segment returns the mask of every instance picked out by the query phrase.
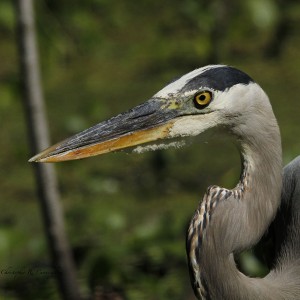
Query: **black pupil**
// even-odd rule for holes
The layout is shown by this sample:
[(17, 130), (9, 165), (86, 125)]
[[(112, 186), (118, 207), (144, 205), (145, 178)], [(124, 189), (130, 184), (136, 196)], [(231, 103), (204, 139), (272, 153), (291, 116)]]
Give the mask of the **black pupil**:
[(206, 96), (204, 95), (200, 95), (199, 99), (202, 101), (204, 101), (206, 98)]

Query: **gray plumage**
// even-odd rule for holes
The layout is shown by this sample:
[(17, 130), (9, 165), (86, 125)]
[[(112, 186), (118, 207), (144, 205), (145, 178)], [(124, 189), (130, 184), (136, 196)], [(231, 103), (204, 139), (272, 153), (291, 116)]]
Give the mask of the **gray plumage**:
[[(235, 116), (230, 126), (226, 126), (225, 131), (236, 137), (241, 153), (243, 162), (243, 169), (240, 181), (234, 190), (228, 190), (218, 187), (209, 187), (190, 224), (187, 235), (187, 255), (189, 263), (192, 284), (196, 295), (200, 299), (250, 300), (254, 299), (259, 300), (300, 299), (300, 176), (300, 156), (292, 162), (284, 169), (283, 184), (281, 173), (281, 146), (279, 130), (272, 110), (268, 103), (266, 95), (261, 94), (261, 99), (254, 99), (252, 104)], [(276, 249), (272, 271), (264, 278), (248, 278), (237, 269), (233, 255), (256, 244), (268, 227), (277, 212), (277, 217), (271, 225)], [(213, 208), (209, 207), (209, 203), (214, 203)], [(251, 90), (251, 83), (247, 86)]]
[[(208, 188), (189, 225), (186, 242), (187, 255), (192, 286), (198, 299), (227, 300), (293, 300), (300, 299), (300, 156), (285, 167), (282, 176), (282, 156), (280, 132), (268, 97), (258, 84), (248, 75), (237, 69), (222, 65), (213, 65), (197, 69), (168, 84), (150, 99), (139, 106), (90, 128), (62, 142), (47, 149), (34, 157), (29, 161), (50, 162), (78, 159), (131, 147), (136, 147), (137, 152), (141, 152), (143, 147), (153, 150), (165, 147), (164, 140), (170, 141), (172, 145), (177, 145), (176, 140), (191, 136), (196, 136), (209, 129), (217, 128), (235, 139), (242, 158), (242, 170), (239, 182), (234, 189), (212, 186)], [(275, 244), (273, 256), (270, 258), (271, 270), (265, 278), (249, 278), (239, 271), (234, 260), (235, 254), (256, 244), (266, 232)], [(155, 142), (154, 146), (148, 146), (150, 142)]]
[[(264, 278), (248, 278), (237, 270), (232, 253), (248, 248), (241, 246), (240, 240), (249, 239), (248, 247), (252, 245), (251, 237), (255, 234), (258, 219), (249, 217), (242, 207), (240, 215), (239, 209), (233, 211), (240, 217), (246, 221), (251, 218), (248, 228), (244, 229), (241, 223), (231, 219), (233, 212), (226, 204), (230, 206), (228, 194), (220, 198), (220, 194), (211, 201), (225, 201), (224, 206), (218, 205), (218, 209), (211, 213), (210, 219), (219, 219), (205, 226), (209, 228), (205, 235), (205, 241), (201, 241), (200, 247), (196, 248), (198, 257), (198, 278), (194, 278), (193, 267), (190, 265), (191, 277), (196, 296), (200, 299), (228, 299), (236, 300), (240, 299), (277, 300), (281, 299), (292, 300), (300, 299), (300, 155), (285, 167), (283, 174), (282, 200), (275, 219), (270, 226), (269, 230), (275, 246), (271, 272)], [(199, 219), (198, 214), (211, 191), (219, 193), (223, 189), (214, 186), (209, 188), (195, 215), (190, 224), (191, 228), (195, 228), (195, 220)], [(187, 237), (187, 248), (189, 264), (191, 263), (191, 253), (189, 253), (189, 231)], [(234, 244), (234, 238), (239, 246), (235, 249), (224, 250), (230, 245)], [(203, 233), (201, 229), (201, 233), (197, 232), (197, 237), (202, 239)], [(229, 195), (229, 196), (236, 199), (240, 196)], [(205, 208), (206, 214), (210, 210)]]

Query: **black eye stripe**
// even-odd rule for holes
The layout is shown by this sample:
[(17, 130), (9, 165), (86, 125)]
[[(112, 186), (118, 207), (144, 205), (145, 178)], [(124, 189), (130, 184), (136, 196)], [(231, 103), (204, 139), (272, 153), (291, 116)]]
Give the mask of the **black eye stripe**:
[(235, 68), (227, 66), (223, 66), (215, 68), (209, 68), (205, 71), (200, 74), (189, 80), (187, 84), (186, 83), (180, 92), (183, 92), (199, 88), (201, 86), (210, 88), (214, 90), (223, 91), (237, 84), (242, 84), (247, 85), (255, 80), (253, 79), (243, 72)]

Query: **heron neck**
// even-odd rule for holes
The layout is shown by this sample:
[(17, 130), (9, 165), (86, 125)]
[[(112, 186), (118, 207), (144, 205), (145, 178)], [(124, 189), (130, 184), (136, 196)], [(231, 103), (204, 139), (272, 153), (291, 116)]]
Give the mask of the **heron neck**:
[[(244, 239), (241, 235), (237, 241), (233, 243), (231, 251), (236, 252), (252, 246), (263, 234), (267, 229), (274, 217), (278, 208), (280, 201), (282, 182), (282, 155), (280, 133), (275, 119), (274, 123), (261, 129), (265, 134), (257, 135), (254, 137), (249, 136), (248, 138), (240, 143), (242, 162), (242, 170), (240, 180), (238, 184), (234, 190), (240, 191), (240, 196), (237, 204), (234, 200), (228, 203), (235, 216), (235, 220), (244, 234)], [(242, 215), (246, 218), (241, 218)]]
[(207, 286), (210, 295), (214, 295), (213, 299), (269, 299), (269, 291), (272, 287), (270, 283), (261, 279), (251, 279), (240, 273), (235, 264), (233, 254), (248, 248), (256, 244), (266, 230), (273, 219), (279, 206), (282, 180), (281, 175), (282, 166), (280, 134), (275, 118), (259, 123), (263, 125), (260, 132), (253, 134), (253, 128), (245, 126), (242, 136), (247, 138), (240, 141), (240, 145), (242, 160), (242, 171), (239, 183), (232, 191), (232, 196), (220, 202), (212, 213), (212, 220), (208, 227), (201, 251), (201, 274)]

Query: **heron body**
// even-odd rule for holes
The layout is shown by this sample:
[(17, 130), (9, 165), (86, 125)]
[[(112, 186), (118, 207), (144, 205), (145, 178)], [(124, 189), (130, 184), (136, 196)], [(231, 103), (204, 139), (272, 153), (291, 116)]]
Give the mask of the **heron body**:
[[(300, 156), (285, 168), (282, 178), (282, 158), (280, 132), (267, 95), (253, 79), (241, 71), (224, 65), (211, 65), (193, 71), (172, 82), (157, 93), (150, 99), (137, 107), (88, 129), (48, 149), (34, 157), (31, 161), (49, 162), (77, 159), (130, 147), (141, 147), (153, 149), (149, 144), (155, 142), (155, 149), (165, 147), (166, 141), (173, 145), (175, 139), (198, 135), (211, 128), (216, 128), (234, 137), (242, 157), (242, 171), (238, 184), (232, 189), (215, 186), (209, 187), (194, 214), (189, 225), (186, 242), (187, 255), (191, 281), (197, 299), (223, 299), (230, 300), (241, 299), (300, 300)], [(239, 271), (234, 260), (235, 254), (256, 244), (268, 230), (276, 244), (272, 270), (265, 278), (249, 278)]]

